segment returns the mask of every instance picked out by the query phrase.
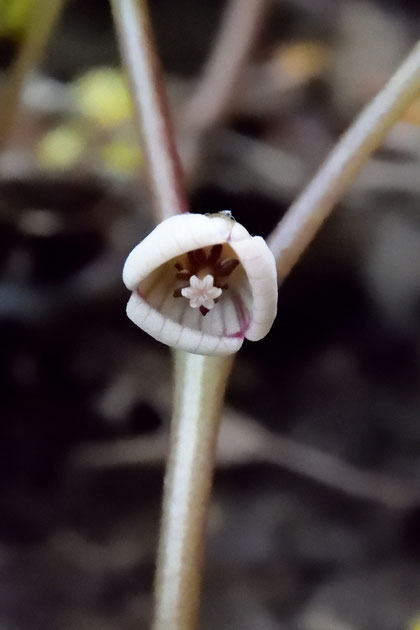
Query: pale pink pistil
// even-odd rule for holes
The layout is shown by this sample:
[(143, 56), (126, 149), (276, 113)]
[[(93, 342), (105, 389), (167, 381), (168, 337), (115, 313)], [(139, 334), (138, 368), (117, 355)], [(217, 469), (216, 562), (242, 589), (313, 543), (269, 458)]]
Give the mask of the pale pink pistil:
[(189, 280), (190, 286), (183, 288), (181, 291), (182, 296), (189, 299), (191, 308), (198, 308), (203, 307), (208, 310), (211, 310), (215, 305), (215, 301), (222, 293), (222, 289), (214, 286), (214, 277), (210, 274), (208, 274), (202, 279), (195, 275), (191, 276)]

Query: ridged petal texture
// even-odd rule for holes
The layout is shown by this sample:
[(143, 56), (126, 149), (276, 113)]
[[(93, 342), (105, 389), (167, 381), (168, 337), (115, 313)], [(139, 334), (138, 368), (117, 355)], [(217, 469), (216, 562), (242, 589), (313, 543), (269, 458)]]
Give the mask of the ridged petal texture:
[[(224, 213), (209, 215), (190, 214), (184, 213), (165, 220), (134, 248), (127, 258), (123, 272), (124, 283), (132, 293), (127, 306), (127, 316), (141, 328), (158, 340), (168, 345), (192, 353), (207, 355), (227, 355), (236, 352), (241, 346), (245, 338), (255, 341), (265, 336), (271, 327), (277, 311), (277, 281), (275, 260), (264, 240), (258, 236), (251, 236), (245, 228)], [(177, 287), (177, 268), (182, 267), (190, 251), (203, 250), (209, 254), (213, 245), (223, 245), (221, 258), (233, 258), (240, 261), (227, 279), (227, 286), (211, 309), (204, 316), (198, 308), (192, 308), (187, 297), (174, 297), (174, 291)]]

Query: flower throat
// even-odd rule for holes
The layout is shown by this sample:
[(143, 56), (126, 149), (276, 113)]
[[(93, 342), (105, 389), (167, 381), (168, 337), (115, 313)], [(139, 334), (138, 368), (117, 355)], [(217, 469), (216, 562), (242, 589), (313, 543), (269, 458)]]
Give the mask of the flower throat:
[(218, 243), (210, 248), (201, 248), (190, 251), (186, 254), (185, 265), (178, 261), (174, 266), (177, 270), (175, 277), (179, 284), (173, 293), (173, 297), (184, 297), (189, 299), (191, 308), (198, 308), (204, 317), (216, 304), (223, 291), (229, 288), (226, 280), (239, 264), (238, 260), (230, 257), (222, 259), (223, 245)]

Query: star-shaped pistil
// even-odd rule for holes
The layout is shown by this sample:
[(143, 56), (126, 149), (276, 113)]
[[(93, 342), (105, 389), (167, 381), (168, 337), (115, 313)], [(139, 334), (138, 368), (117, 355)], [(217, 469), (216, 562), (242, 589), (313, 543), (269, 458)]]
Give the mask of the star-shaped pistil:
[(213, 308), (217, 299), (222, 293), (222, 289), (214, 286), (214, 279), (212, 275), (208, 274), (203, 278), (201, 279), (194, 274), (189, 280), (190, 286), (182, 289), (180, 294), (190, 300), (190, 306), (193, 308), (199, 308), (203, 307), (207, 311)]

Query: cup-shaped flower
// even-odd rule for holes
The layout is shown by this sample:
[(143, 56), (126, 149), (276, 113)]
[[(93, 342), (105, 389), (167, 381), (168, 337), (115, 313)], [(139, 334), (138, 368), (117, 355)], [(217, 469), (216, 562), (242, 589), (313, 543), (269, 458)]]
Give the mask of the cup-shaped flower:
[(277, 311), (277, 281), (275, 260), (264, 240), (258, 236), (251, 236), (245, 228), (231, 218), (229, 213), (222, 212), (214, 215), (184, 214), (171, 217), (159, 224), (128, 256), (123, 271), (124, 284), (132, 291), (127, 307), (128, 317), (141, 328), (163, 343), (192, 353), (208, 355), (226, 355), (236, 352), (242, 345), (244, 338), (255, 341), (265, 336), (271, 327)]

